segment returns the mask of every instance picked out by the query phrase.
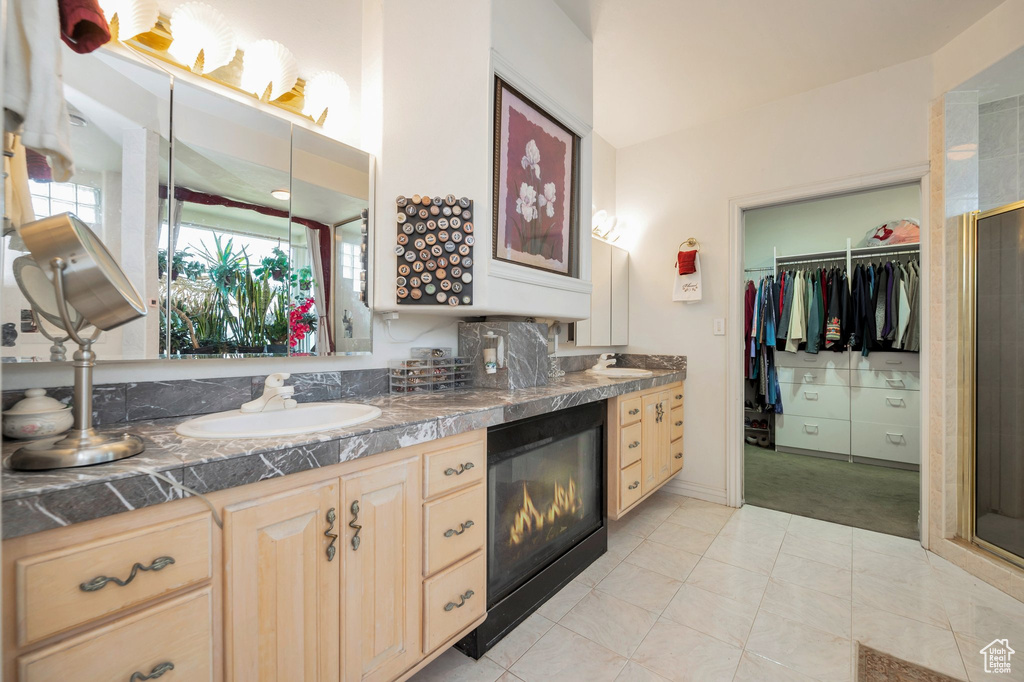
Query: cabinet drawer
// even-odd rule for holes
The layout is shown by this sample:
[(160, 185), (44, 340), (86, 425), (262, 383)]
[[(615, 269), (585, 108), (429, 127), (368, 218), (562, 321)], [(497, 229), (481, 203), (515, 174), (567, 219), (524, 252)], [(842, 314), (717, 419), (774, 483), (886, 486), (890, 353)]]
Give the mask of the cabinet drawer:
[(824, 350), (817, 354), (811, 354), (801, 351), (795, 353), (785, 352), (778, 352), (775, 356), (776, 366), (803, 369), (810, 368), (833, 369), (848, 369), (850, 360), (848, 352), (839, 353), (828, 350)]
[(920, 399), (919, 392), (913, 391), (866, 388), (857, 387), (852, 389), (851, 400), (851, 420), (855, 422), (871, 422), (881, 424), (895, 424), (916, 427), (920, 424)]
[(681, 408), (683, 405), (684, 392), (683, 391), (683, 385), (679, 384), (678, 386), (668, 388), (671, 394), (671, 408)]
[(671, 410), (669, 417), (670, 421), (671, 436), (670, 440), (673, 441), (683, 438), (683, 409), (680, 407)]
[(638, 461), (620, 472), (620, 481), (619, 485), (620, 493), (620, 510), (628, 508), (638, 500), (642, 494), (641, 482), (642, 474), (642, 463)]
[(486, 610), (486, 577), (484, 556), (482, 552), (424, 582), (424, 619), (423, 650), (426, 655), (483, 615)]
[(424, 499), (428, 499), (480, 482), (486, 476), (486, 443), (482, 441), (424, 455)]
[(780, 384), (780, 388), (784, 409), (787, 414), (833, 419), (842, 419), (849, 420), (850, 410), (850, 389), (845, 386), (829, 386), (825, 385), (817, 386), (797, 384)]
[(19, 645), (24, 646), (74, 627), (156, 598), (175, 590), (210, 578), (212, 574), (211, 559), (211, 519), (209, 514), (201, 514), (90, 542), (20, 559), (15, 563)]
[(853, 354), (852, 369), (861, 370), (895, 370), (920, 372), (920, 357), (918, 353), (896, 352), (875, 352), (865, 357), (858, 353)]
[(620, 407), (620, 425), (629, 425), (640, 421), (642, 410), (642, 397), (620, 399), (619, 403)]
[(672, 443), (670, 451), (670, 475), (673, 475), (679, 472), (683, 467), (684, 461), (683, 446), (683, 442), (681, 439)]
[(626, 467), (640, 459), (642, 451), (642, 424), (636, 423), (622, 429), (620, 435), (619, 455), (620, 457), (620, 467)]
[(852, 375), (852, 385), (869, 388), (878, 388), (892, 390), (904, 390), (919, 391), (921, 387), (920, 373), (900, 370), (853, 370)]
[(424, 505), (424, 524), (426, 539), (424, 547), (424, 574), (429, 575), (483, 548), (486, 525), (486, 491), (482, 484), (470, 489), (428, 504)]
[(775, 441), (777, 446), (797, 448), (850, 455), (850, 422), (846, 420), (838, 420), (798, 416), (788, 413), (783, 415), (776, 415), (776, 423)]
[(776, 368), (779, 383), (814, 385), (850, 386), (850, 371), (846, 369), (807, 367), (781, 367)]
[(161, 669), (166, 670), (166, 680), (196, 682), (214, 680), (213, 661), (212, 602), (210, 588), (205, 588), (143, 611), (95, 630), (21, 657), (17, 662), (20, 682), (52, 682), (56, 680), (80, 680), (84, 682), (126, 681), (155, 678)]
[(853, 423), (852, 452), (853, 456), (917, 464), (920, 464), (920, 428), (907, 426), (866, 423)]

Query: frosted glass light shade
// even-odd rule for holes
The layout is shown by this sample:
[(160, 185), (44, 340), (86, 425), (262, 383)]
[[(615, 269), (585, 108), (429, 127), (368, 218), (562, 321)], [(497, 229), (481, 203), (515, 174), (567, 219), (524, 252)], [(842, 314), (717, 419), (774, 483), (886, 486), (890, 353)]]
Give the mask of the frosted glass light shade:
[(321, 122), (327, 127), (337, 128), (344, 120), (344, 113), (347, 109), (350, 99), (350, 90), (344, 78), (335, 72), (321, 72), (309, 79), (305, 85), (303, 113), (318, 122), (326, 113), (326, 118)]
[(109, 23), (113, 22), (116, 15), (118, 24), (117, 38), (122, 41), (131, 39), (137, 35), (147, 32), (155, 26), (159, 17), (159, 11), (157, 0), (100, 0), (101, 9)]
[[(173, 40), (167, 51), (179, 62), (197, 73), (207, 73), (228, 64), (234, 57), (237, 47), (237, 41), (233, 30), (223, 15), (211, 6), (201, 2), (189, 2), (177, 7), (171, 15), (170, 28)], [(200, 53), (204, 59), (199, 61)]]
[(241, 88), (263, 99), (270, 85), (267, 101), (273, 101), (292, 89), (297, 81), (298, 71), (296, 60), (290, 51), (283, 44), (270, 40), (259, 40), (246, 47), (244, 52)]

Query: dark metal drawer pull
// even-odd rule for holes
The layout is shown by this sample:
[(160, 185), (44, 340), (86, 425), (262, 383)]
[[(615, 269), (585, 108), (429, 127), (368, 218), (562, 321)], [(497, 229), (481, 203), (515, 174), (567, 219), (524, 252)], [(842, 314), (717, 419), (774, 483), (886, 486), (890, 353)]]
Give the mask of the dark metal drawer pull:
[(680, 452), (681, 453), (676, 453), (675, 456), (676, 459), (681, 459), (683, 458), (683, 454)]
[(142, 681), (155, 679), (160, 677), (169, 671), (174, 670), (174, 665), (170, 662), (163, 662), (154, 667), (148, 675), (140, 672), (134, 672), (128, 682), (136, 682), (136, 680)]
[(98, 576), (89, 581), (80, 584), (80, 590), (87, 592), (91, 592), (99, 590), (106, 586), (106, 584), (112, 582), (120, 586), (126, 586), (134, 580), (139, 571), (158, 571), (175, 562), (174, 558), (167, 556), (163, 556), (155, 559), (149, 566), (145, 566), (140, 563), (134, 564), (127, 579), (123, 581), (116, 577)]
[(348, 525), (356, 531), (351, 541), (351, 545), (354, 551), (359, 549), (360, 544), (360, 539), (359, 534), (361, 530), (362, 526), (356, 523), (357, 522), (360, 509), (358, 500), (352, 502), (350, 509), (353, 517)]
[(639, 414), (640, 410), (639, 408), (635, 408), (633, 409), (628, 411), (629, 416), (630, 415), (635, 415)]
[(631, 490), (635, 489), (640, 485), (640, 481), (635, 481), (634, 483), (628, 486), (628, 489)]
[(467, 463), (459, 465), (459, 469), (449, 468), (444, 471), (444, 475), (448, 476), (455, 475), (460, 475), (466, 471), (474, 468), (474, 464), (471, 462), (467, 462)]
[(640, 446), (640, 441), (634, 441), (633, 443), (629, 444), (628, 449), (633, 449)]
[(464, 594), (460, 595), (460, 602), (457, 604), (453, 602), (449, 602), (444, 606), (444, 610), (447, 612), (452, 610), (456, 608), (461, 608), (469, 598), (471, 598), (475, 593), (471, 590), (467, 590)]
[(683, 394), (677, 394), (674, 396), (676, 400), (682, 400), (683, 398)]
[(330, 525), (324, 532), (325, 537), (330, 538), (330, 543), (326, 550), (328, 561), (332, 561), (336, 553), (335, 543), (338, 537), (338, 535), (330, 531), (333, 531), (336, 518), (335, 508), (331, 507), (326, 514), (326, 519)]
[(457, 535), (461, 535), (468, 529), (475, 525), (472, 520), (468, 520), (460, 525), (460, 529), (457, 531), (454, 529), (448, 529), (443, 535), (447, 538)]
[(680, 420), (675, 422), (675, 426), (681, 426), (683, 425), (683, 421)]

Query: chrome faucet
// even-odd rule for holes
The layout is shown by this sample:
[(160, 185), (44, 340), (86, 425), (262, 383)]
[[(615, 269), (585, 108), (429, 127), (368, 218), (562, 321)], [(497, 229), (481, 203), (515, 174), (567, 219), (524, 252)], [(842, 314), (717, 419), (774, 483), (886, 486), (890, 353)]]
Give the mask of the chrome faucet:
[(615, 354), (609, 353), (602, 353), (599, 357), (598, 362), (591, 368), (594, 370), (602, 370), (616, 364), (617, 359), (612, 356)]
[(292, 398), (295, 388), (291, 385), (285, 386), (284, 381), (290, 377), (290, 373), (275, 373), (268, 376), (265, 381), (263, 394), (258, 398), (243, 404), (240, 408), (242, 412), (249, 413), (275, 411), (295, 408), (298, 402)]

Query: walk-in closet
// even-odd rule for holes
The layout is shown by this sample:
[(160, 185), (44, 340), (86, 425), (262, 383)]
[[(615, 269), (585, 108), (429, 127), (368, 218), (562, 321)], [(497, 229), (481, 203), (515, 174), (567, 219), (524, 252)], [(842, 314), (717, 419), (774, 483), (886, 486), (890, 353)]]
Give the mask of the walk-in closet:
[(921, 318), (920, 188), (915, 183), (750, 210), (744, 213), (744, 347), (744, 420), (744, 498), (747, 503), (906, 537), (918, 538), (921, 407), (920, 352), (924, 330)]

